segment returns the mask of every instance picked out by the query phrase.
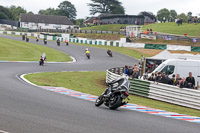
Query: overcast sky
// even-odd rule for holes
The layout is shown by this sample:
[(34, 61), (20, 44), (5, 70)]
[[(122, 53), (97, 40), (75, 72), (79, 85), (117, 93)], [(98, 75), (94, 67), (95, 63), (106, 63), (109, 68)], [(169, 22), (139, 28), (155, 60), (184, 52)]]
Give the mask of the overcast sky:
[[(137, 15), (139, 12), (144, 11), (149, 11), (155, 13), (153, 14), (157, 14), (157, 11), (163, 8), (165, 8), (170, 9), (168, 10), (175, 9), (178, 13), (178, 14), (182, 13), (186, 13), (190, 11), (193, 12), (193, 15), (198, 15), (200, 12), (200, 7), (199, 9), (200, 4), (200, 0), (165, 0), (167, 1), (159, 0), (118, 0), (122, 2), (124, 7), (125, 7), (126, 13), (126, 14), (133, 15)], [(9, 6), (13, 5), (20, 6), (24, 7), (27, 11), (31, 11), (37, 14), (40, 9), (46, 9), (50, 7), (53, 8), (57, 8), (57, 7), (63, 0), (0, 0), (0, 5), (5, 6)], [(77, 10), (77, 18), (84, 18), (88, 16), (89, 16), (89, 7), (86, 5), (92, 1), (88, 0), (67, 0), (69, 1), (73, 4), (74, 4)]]

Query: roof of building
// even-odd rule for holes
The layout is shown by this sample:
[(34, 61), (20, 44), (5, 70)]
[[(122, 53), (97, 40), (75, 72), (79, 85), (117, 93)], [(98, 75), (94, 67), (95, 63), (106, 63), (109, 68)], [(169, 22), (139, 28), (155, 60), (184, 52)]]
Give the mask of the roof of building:
[(20, 14), (20, 22), (29, 22), (40, 23), (53, 24), (68, 25), (73, 25), (73, 23), (65, 16), (60, 16), (46, 15), (42, 15), (26, 14)]
[(90, 17), (83, 22), (86, 22), (93, 23), (93, 20), (97, 19), (97, 17)]

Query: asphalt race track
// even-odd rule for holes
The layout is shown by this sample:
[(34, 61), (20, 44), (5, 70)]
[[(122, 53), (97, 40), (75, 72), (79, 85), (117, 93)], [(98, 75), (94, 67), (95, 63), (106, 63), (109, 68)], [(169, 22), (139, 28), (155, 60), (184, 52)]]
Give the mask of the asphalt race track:
[[(46, 64), (42, 67), (37, 64), (39, 63), (0, 63), (0, 132), (4, 131), (12, 133), (200, 133), (200, 126), (199, 124), (168, 118), (142, 113), (123, 109), (119, 109), (115, 111), (109, 109), (103, 106), (101, 107), (95, 107), (93, 102), (87, 101), (72, 97), (50, 92), (28, 84), (18, 78), (19, 75), (24, 73), (58, 71), (104, 71), (108, 68), (127, 65), (132, 65), (138, 61), (134, 59), (118, 53), (113, 52), (114, 58), (110, 58), (106, 53), (106, 50), (95, 48), (90, 48), (91, 52), (91, 59), (89, 60), (85, 57), (84, 52), (86, 47), (75, 45), (65, 46), (63, 43), (59, 48), (54, 41), (53, 43), (49, 41), (47, 47), (55, 48), (76, 58), (78, 62), (71, 64)], [(21, 37), (0, 35), (0, 37), (11, 38), (15, 40), (21, 40)], [(39, 45), (43, 45), (42, 41), (36, 43), (34, 39), (30, 39), (30, 42), (35, 43)]]

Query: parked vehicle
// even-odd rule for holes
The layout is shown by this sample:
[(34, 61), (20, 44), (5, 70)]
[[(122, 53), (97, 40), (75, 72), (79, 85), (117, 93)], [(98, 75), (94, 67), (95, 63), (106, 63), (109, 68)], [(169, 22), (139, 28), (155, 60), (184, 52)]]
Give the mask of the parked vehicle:
[(129, 95), (130, 83), (128, 79), (128, 76), (124, 75), (115, 80), (109, 83), (108, 82), (108, 87), (104, 93), (97, 98), (95, 104), (96, 106), (100, 106), (104, 103), (105, 106), (109, 107), (109, 108), (114, 110), (115, 109), (119, 108), (119, 107), (124, 105), (128, 103), (128, 101), (122, 102), (126, 99), (130, 100), (129, 99), (128, 97)]

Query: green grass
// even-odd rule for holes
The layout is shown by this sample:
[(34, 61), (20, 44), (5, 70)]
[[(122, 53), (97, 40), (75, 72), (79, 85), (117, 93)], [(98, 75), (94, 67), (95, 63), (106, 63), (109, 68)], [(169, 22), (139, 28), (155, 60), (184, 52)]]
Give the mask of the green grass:
[(99, 25), (99, 26), (85, 27), (80, 29), (85, 30), (95, 30), (110, 31), (120, 31), (120, 27), (125, 27), (128, 25), (126, 24), (111, 24), (109, 25)]
[[(148, 29), (152, 28), (154, 32), (155, 31), (163, 33), (173, 34), (180, 35), (184, 35), (186, 33), (189, 35), (187, 36), (192, 36), (199, 37), (200, 35), (200, 24), (194, 25), (196, 24), (191, 24), (183, 23), (183, 25), (178, 26), (175, 22), (171, 22), (169, 23), (158, 23), (147, 25), (142, 25), (144, 31), (145, 30), (148, 28), (150, 28)], [(128, 25), (115, 24), (111, 24), (113, 25), (104, 25), (88, 27), (83, 28), (81, 29), (88, 30), (96, 30), (115, 31), (119, 31), (121, 26), (125, 27), (126, 26)]]
[(30, 43), (19, 41), (9, 39), (1, 38), (0, 41), (0, 60), (15, 61), (37, 61), (39, 60), (41, 55), (45, 52), (47, 56), (47, 61), (52, 62), (50, 61), (62, 62), (71, 61), (72, 59), (67, 55), (57, 50), (43, 46), (37, 45)]
[[(26, 75), (25, 78), (34, 83), (40, 86), (46, 86), (63, 87), (90, 94), (98, 96), (99, 95), (106, 89), (105, 82), (106, 73), (104, 72), (48, 72), (46, 73), (41, 73)], [(171, 104), (150, 99), (142, 97), (136, 96), (130, 96), (130, 103), (147, 106), (148, 107), (155, 108), (172, 112), (176, 112), (182, 114), (190, 115), (195, 116), (200, 116), (200, 111), (198, 110), (187, 108), (184, 107)]]
[(122, 35), (116, 34), (91, 34), (77, 33), (72, 34), (78, 37), (88, 38), (92, 39), (96, 39), (111, 40), (120, 40), (120, 38), (124, 38), (127, 37)]
[(108, 46), (100, 45), (83, 44), (77, 43), (71, 43), (69, 44), (78, 45), (92, 47), (100, 48), (105, 49), (111, 49), (109, 50), (114, 51), (122, 54), (127, 55), (134, 58), (141, 59), (141, 55), (145, 55), (143, 56), (148, 57), (151, 55), (143, 54), (131, 48), (121, 47)]
[(188, 35), (189, 36), (199, 36), (200, 34), (200, 24), (195, 25), (193, 24), (182, 23), (184, 24), (179, 26), (177, 24), (173, 22), (174, 23), (159, 23), (147, 25), (143, 26), (143, 30), (147, 30), (145, 29), (150, 28), (148, 29), (152, 28), (153, 32), (154, 31), (165, 33), (180, 35), (184, 35), (186, 32)]

